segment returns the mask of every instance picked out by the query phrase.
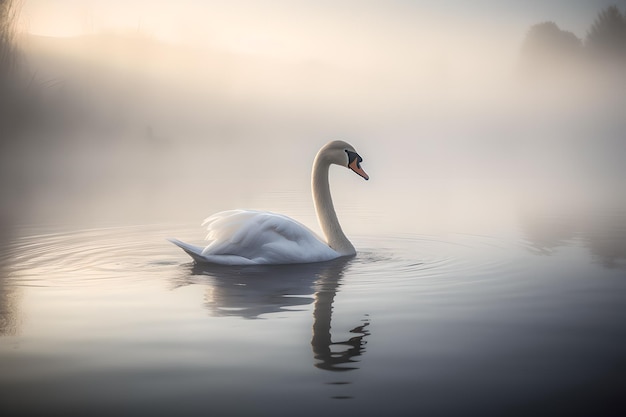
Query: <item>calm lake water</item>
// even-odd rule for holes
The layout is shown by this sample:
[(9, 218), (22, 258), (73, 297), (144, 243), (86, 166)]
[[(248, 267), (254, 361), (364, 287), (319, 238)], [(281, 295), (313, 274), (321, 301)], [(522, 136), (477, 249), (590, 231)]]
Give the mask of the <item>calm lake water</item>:
[[(103, 197), (93, 203), (87, 190), (80, 191), (81, 203), (43, 203), (41, 212), (67, 209), (62, 221), (15, 221), (3, 236), (0, 248), (0, 396), (4, 415), (92, 415), (211, 415), (215, 416), (380, 415), (625, 415), (626, 371), (626, 211), (618, 208), (571, 211), (519, 210), (502, 206), (487, 212), (462, 195), (455, 200), (441, 197), (442, 182), (410, 181), (391, 187), (379, 168), (370, 170), (370, 184), (345, 171), (332, 172), (338, 215), (359, 253), (355, 258), (311, 265), (267, 267), (203, 267), (194, 265), (184, 253), (165, 240), (168, 236), (199, 244), (203, 238), (200, 215), (235, 207), (270, 209), (287, 214), (315, 228), (308, 187), (308, 168), (294, 172), (293, 185), (261, 178), (252, 184), (218, 181), (203, 184), (206, 190), (221, 189), (220, 193), (202, 195), (160, 180), (157, 174), (128, 191), (110, 195), (99, 185)], [(158, 221), (109, 218), (105, 225), (91, 220), (86, 211), (122, 205), (120, 212), (163, 205), (169, 199), (169, 207), (179, 207), (182, 212)], [(144, 191), (140, 203), (133, 203), (136, 189)], [(372, 157), (363, 151), (366, 171)], [(257, 186), (270, 183), (271, 193)], [(444, 222), (438, 208), (447, 207)]]

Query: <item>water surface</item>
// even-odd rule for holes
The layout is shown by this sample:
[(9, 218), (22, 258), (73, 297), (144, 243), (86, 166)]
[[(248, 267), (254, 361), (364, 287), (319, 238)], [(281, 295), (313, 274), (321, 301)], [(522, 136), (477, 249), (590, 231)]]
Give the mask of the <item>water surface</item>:
[[(626, 373), (626, 264), (624, 212), (600, 212), (580, 230), (568, 216), (521, 215), (514, 231), (499, 236), (448, 232), (434, 233), (357, 234), (352, 238), (360, 253), (354, 258), (312, 265), (264, 267), (210, 267), (193, 265), (184, 253), (164, 240), (169, 235), (200, 242), (203, 232), (194, 224), (160, 223), (91, 228), (75, 228), (34, 225), (17, 227), (2, 243), (0, 378), (3, 407), (13, 415), (55, 412), (66, 415), (106, 414), (201, 415), (525, 415), (538, 413), (548, 415), (614, 415), (626, 409), (621, 391)], [(367, 216), (351, 213), (355, 222), (368, 222)]]
[[(78, 37), (23, 36), (8, 70), (0, 73), (0, 102), (0, 415), (9, 415), (388, 416), (626, 416), (626, 160), (626, 96), (621, 55), (606, 55), (585, 37), (601, 8), (557, 1), (512, 8), (509, 2), (473, 2), (471, 7), (425, 1), (357, 2), (263, 2), (166, 2), (91, 2), (98, 12), (58, 2), (26, 1), (22, 24), (43, 13), (33, 32), (57, 36), (76, 28)], [(309, 187), (311, 164), (319, 147), (336, 138), (350, 142), (362, 157), (369, 182), (338, 166), (330, 168), (331, 190), (341, 225), (359, 252), (354, 258), (313, 265), (249, 268), (197, 267), (168, 237), (199, 244), (205, 236), (199, 225), (206, 216), (228, 209), (273, 210), (318, 230)], [(532, 49), (535, 24), (547, 21), (546, 48)]]

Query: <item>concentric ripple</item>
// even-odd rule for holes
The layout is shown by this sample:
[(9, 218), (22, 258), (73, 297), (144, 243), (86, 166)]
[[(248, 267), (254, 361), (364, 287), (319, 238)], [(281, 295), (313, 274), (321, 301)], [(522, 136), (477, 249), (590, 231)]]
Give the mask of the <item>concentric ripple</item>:
[(151, 271), (179, 265), (171, 258), (164, 258), (169, 246), (164, 240), (172, 226), (155, 225), (143, 226), (130, 226), (35, 233), (15, 239), (5, 246), (3, 263), (13, 284), (24, 286), (75, 286), (92, 285), (98, 282), (123, 280), (127, 282), (135, 281), (140, 277), (147, 277)]
[(464, 285), (483, 284), (487, 281), (496, 281), (502, 276), (512, 276), (522, 270), (523, 264), (517, 260), (520, 252), (520, 245), (515, 242), (508, 242), (502, 239), (486, 236), (458, 234), (451, 234), (442, 236), (419, 235), (394, 236), (359, 239), (361, 250), (354, 263), (354, 267), (351, 273), (363, 277), (363, 284), (378, 282), (382, 280), (395, 287), (405, 286), (433, 291), (444, 291), (449, 287), (455, 285)]
[[(164, 224), (61, 231), (34, 232), (15, 239), (5, 246), (2, 262), (15, 285), (30, 286), (89, 285), (106, 280), (112, 282), (125, 281), (125, 285), (161, 275), (170, 278), (174, 272), (183, 273), (179, 265), (191, 262), (184, 254), (165, 241), (168, 236), (189, 236), (192, 242), (196, 227)], [(365, 284), (385, 280), (397, 286), (407, 285), (432, 288), (453, 285), (466, 285), (483, 281), (504, 274), (510, 275), (519, 266), (513, 259), (519, 247), (514, 243), (486, 236), (451, 234), (442, 236), (424, 235), (407, 235), (364, 237), (355, 237), (354, 242), (359, 252), (356, 258), (350, 262), (349, 275)]]

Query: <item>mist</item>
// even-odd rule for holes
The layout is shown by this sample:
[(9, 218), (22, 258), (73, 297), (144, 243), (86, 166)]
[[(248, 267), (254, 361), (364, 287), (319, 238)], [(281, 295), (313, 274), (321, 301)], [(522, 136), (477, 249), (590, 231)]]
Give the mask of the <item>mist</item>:
[[(626, 337), (626, 13), (626, 1), (364, 0), (179, 0), (0, 0), (0, 389), (3, 407), (15, 414), (111, 415), (293, 415), (294, 405), (301, 415), (406, 415), (626, 415), (623, 390)], [(311, 171), (317, 151), (333, 139), (349, 142), (362, 160), (343, 144), (323, 153), (352, 167), (330, 166), (331, 204), (319, 170), (314, 182), (324, 213), (319, 226), (311, 191)], [(221, 220), (201, 225), (206, 216), (233, 209), (266, 210), (292, 218), (255, 213), (221, 214)]]
[[(345, 139), (359, 149), (372, 180), (365, 187), (349, 176), (332, 173), (337, 206), (353, 210), (368, 210), (380, 230), (428, 230), (438, 223), (454, 229), (500, 227), (521, 211), (624, 207), (625, 103), (624, 54), (596, 55), (589, 34), (604, 6), (564, 2), (531, 10), (517, 3), (482, 2), (472, 8), (453, 1), (444, 7), (435, 2), (343, 3), (224, 2), (166, 4), (87, 2), (80, 8), (60, 1), (55, 8), (43, 2), (25, 1), (20, 12), (14, 41), (19, 50), (20, 122), (2, 136), (3, 216), (6, 222), (38, 222), (199, 221), (214, 210), (238, 207), (290, 210), (286, 201), (272, 199), (273, 193), (297, 193), (298, 204), (308, 207), (309, 173), (316, 150), (330, 139)], [(560, 36), (571, 41), (568, 47), (552, 39)]]

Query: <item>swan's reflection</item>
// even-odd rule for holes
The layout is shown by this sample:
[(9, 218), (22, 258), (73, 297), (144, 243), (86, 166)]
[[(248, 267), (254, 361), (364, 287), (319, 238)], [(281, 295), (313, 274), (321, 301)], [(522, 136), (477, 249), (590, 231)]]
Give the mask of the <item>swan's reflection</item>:
[(340, 285), (340, 280), (343, 274), (343, 269), (338, 271), (330, 270), (322, 272), (316, 282), (316, 290), (315, 297), (313, 335), (311, 343), (315, 359), (321, 360), (315, 366), (321, 369), (333, 371), (345, 371), (358, 369), (354, 366), (343, 366), (341, 365), (356, 363), (355, 358), (363, 354), (365, 342), (364, 337), (369, 335), (368, 327), (369, 321), (365, 319), (362, 324), (350, 330), (355, 336), (341, 342), (332, 342), (331, 332), (332, 308), (334, 298)]
[(313, 264), (274, 266), (234, 267), (211, 266), (194, 264), (191, 270), (191, 274), (176, 281), (177, 286), (199, 283), (207, 284), (207, 278), (210, 279), (205, 298), (205, 305), (214, 316), (237, 316), (248, 319), (254, 319), (264, 314), (279, 312), (314, 303), (312, 338), (311, 343), (314, 358), (319, 361), (315, 366), (321, 369), (333, 371), (346, 371), (356, 369), (356, 358), (363, 354), (368, 332), (369, 319), (365, 318), (349, 332), (355, 335), (347, 340), (333, 342), (331, 335), (332, 309), (334, 299), (341, 284), (341, 280), (351, 259), (339, 259), (331, 261)]

